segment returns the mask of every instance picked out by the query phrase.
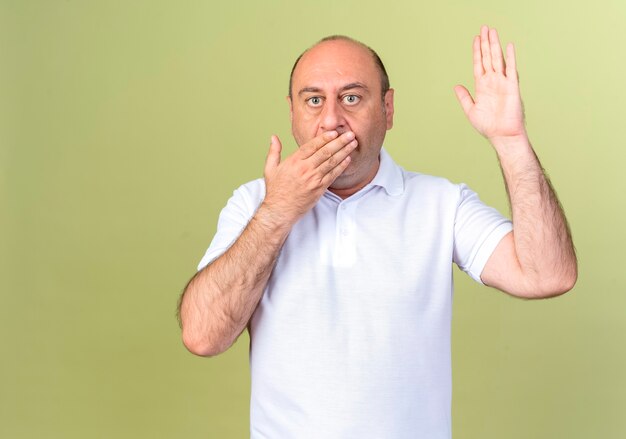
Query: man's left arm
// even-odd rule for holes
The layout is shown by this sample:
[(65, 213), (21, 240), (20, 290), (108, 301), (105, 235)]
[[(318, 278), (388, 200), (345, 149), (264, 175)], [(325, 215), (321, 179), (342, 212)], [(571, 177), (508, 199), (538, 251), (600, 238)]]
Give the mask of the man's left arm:
[(463, 110), (474, 127), (490, 141), (497, 154), (505, 181), (511, 207), (513, 230), (501, 240), (488, 260), (480, 277), (484, 283), (516, 296), (528, 298), (542, 298), (562, 294), (573, 288), (577, 278), (577, 261), (568, 225), (559, 201), (531, 145), (526, 132), (513, 44), (508, 43), (505, 60), (496, 30), (483, 26), (480, 35), (475, 37), (473, 44), (475, 88), (475, 99), (464, 86), (456, 86), (455, 91)]

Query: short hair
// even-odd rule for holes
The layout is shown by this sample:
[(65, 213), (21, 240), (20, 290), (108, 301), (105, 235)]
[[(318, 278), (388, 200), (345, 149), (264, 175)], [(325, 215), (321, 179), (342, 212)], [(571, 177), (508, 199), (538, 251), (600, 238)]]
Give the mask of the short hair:
[(389, 78), (383, 62), (377, 53), (370, 47), (359, 41), (344, 35), (333, 35), (323, 38), (300, 54), (296, 60), (291, 70), (289, 81), (289, 97), (292, 98), (293, 75), (298, 64), (302, 57), (310, 50), (320, 44), (327, 41), (334, 41), (338, 40), (352, 42), (366, 49), (372, 57), (380, 75), (381, 91), (383, 99), (390, 86)]

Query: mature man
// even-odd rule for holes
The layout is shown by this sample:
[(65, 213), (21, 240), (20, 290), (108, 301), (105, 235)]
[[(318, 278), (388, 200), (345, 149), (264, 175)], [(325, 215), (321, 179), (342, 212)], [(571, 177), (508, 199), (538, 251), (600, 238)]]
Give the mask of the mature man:
[(577, 277), (577, 264), (567, 224), (556, 197), (532, 149), (525, 130), (513, 45), (508, 45), (504, 59), (496, 31), (485, 26), (474, 40), (475, 99), (460, 85), (454, 90), (471, 124), (491, 142), (498, 155), (510, 199), (513, 223), (482, 203), (470, 189), (441, 178), (408, 172), (396, 165), (382, 147), (386, 131), (393, 126), (394, 96), (381, 61), (372, 49), (347, 37), (328, 37), (303, 53), (293, 68), (288, 99), (293, 133), (299, 149), (281, 161), (281, 141), (273, 135), (263, 178), (238, 188), (221, 214), (216, 236), (182, 297), (180, 311), (184, 343), (191, 352), (209, 357), (227, 350), (247, 326), (251, 340), (251, 434), (253, 438), (450, 438), (451, 421), (450, 323), (452, 295), (452, 261), (478, 281), (519, 297), (536, 298), (558, 295), (572, 289)]

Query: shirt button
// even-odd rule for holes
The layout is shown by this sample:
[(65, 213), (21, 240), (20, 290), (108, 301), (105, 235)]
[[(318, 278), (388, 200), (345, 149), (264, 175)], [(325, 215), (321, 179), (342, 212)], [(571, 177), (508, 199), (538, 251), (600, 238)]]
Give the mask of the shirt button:
[(346, 229), (342, 229), (342, 234), (343, 236), (347, 236), (348, 234), (348, 230)]
[(342, 210), (346, 210), (346, 208), (347, 208), (345, 204), (342, 204), (341, 207)]

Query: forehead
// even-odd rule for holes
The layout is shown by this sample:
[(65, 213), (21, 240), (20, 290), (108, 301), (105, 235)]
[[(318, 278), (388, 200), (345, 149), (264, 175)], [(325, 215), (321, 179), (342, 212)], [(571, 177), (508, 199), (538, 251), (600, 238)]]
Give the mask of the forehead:
[(295, 94), (303, 87), (339, 87), (348, 83), (359, 82), (374, 90), (380, 88), (380, 74), (373, 57), (369, 50), (357, 43), (344, 40), (332, 40), (320, 43), (307, 51), (299, 61), (293, 75), (293, 90)]

